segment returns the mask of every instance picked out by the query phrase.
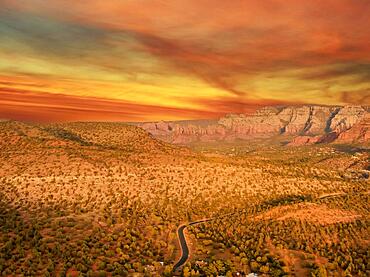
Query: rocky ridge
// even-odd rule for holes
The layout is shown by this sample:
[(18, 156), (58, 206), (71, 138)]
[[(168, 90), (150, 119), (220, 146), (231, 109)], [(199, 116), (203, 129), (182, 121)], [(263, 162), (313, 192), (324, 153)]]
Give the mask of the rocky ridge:
[(333, 106), (305, 105), (303, 106), (267, 107), (257, 110), (253, 115), (239, 114), (241, 115), (231, 114), (227, 115), (214, 122), (210, 121), (204, 122), (200, 121), (174, 122), (152, 122), (139, 124), (139, 126), (146, 130), (154, 136), (168, 142), (180, 144), (185, 144), (195, 142), (226, 141), (244, 140), (258, 138), (270, 138), (276, 136), (284, 136), (292, 138), (290, 145), (296, 145), (311, 144), (327, 142), (367, 142), (370, 136), (369, 119), (369, 108), (361, 106)]
[(367, 113), (359, 122), (354, 124), (353, 127), (339, 134), (337, 140), (338, 142), (349, 143), (358, 142), (362, 143), (365, 142), (370, 141), (370, 113)]

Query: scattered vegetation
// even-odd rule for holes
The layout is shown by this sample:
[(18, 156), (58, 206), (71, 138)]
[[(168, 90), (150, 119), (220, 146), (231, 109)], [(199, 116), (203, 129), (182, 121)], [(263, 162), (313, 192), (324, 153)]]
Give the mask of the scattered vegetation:
[[(244, 274), (251, 272), (273, 276), (295, 275), (300, 276), (366, 276), (370, 275), (369, 230), (369, 212), (368, 151), (355, 152), (339, 151), (329, 146), (292, 148), (278, 146), (254, 149), (226, 147), (216, 155), (213, 150), (202, 148), (195, 151), (170, 145), (156, 140), (139, 128), (118, 123), (75, 123), (41, 126), (9, 121), (0, 123), (0, 276), (124, 276), (136, 274), (140, 276), (208, 276)], [(191, 258), (179, 272), (171, 271), (180, 254), (176, 233), (179, 224), (214, 216), (215, 220), (191, 226), (186, 231), (191, 244)]]

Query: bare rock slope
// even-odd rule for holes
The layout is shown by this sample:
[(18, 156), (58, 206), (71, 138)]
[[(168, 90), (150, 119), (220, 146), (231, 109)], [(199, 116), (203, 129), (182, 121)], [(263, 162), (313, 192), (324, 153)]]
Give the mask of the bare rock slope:
[(271, 107), (265, 107), (257, 111), (251, 115), (239, 114), (241, 115), (230, 114), (215, 121), (160, 122), (142, 123), (138, 125), (156, 137), (169, 142), (181, 144), (185, 144), (198, 141), (202, 142), (217, 141), (233, 141), (239, 139), (270, 138), (276, 136), (281, 136), (294, 137), (288, 145), (299, 145), (338, 141), (336, 142), (367, 142), (369, 139), (369, 113), (367, 107), (357, 106), (331, 106), (305, 105), (303, 106)]
[(353, 125), (353, 127), (345, 131), (340, 133), (338, 137), (337, 142), (351, 143), (356, 142), (366, 142), (370, 141), (370, 113), (367, 113), (361, 120)]

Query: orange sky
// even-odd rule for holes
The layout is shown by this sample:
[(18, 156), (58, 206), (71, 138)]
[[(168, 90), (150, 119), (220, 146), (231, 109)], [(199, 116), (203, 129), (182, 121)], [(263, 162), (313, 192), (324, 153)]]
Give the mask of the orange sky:
[(331, 104), (370, 104), (370, 1), (363, 0), (235, 0), (231, 1), (217, 0), (105, 0), (74, 1), (60, 0), (0, 0), (0, 117), (33, 121), (64, 121), (97, 120), (132, 121), (208, 118), (214, 118), (230, 112), (247, 113), (265, 105), (299, 104), (304, 103)]

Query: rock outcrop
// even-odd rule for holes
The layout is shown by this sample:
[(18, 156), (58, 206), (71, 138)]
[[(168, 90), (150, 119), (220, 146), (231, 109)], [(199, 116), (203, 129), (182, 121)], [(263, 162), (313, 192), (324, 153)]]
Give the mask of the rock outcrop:
[(367, 112), (364, 107), (358, 106), (345, 106), (339, 110), (332, 120), (331, 119), (330, 129), (335, 132), (340, 133), (349, 129), (367, 114)]
[(321, 136), (298, 136), (294, 138), (293, 139), (290, 143), (287, 144), (290, 146), (296, 146), (307, 145), (314, 144), (319, 142), (321, 138)]
[(242, 115), (229, 114), (215, 122), (206, 121), (168, 122), (159, 122), (143, 123), (138, 125), (156, 137), (169, 142), (181, 144), (186, 144), (199, 141), (201, 142), (220, 141), (232, 141), (240, 139), (268, 138), (281, 135), (288, 137), (293, 138), (289, 145), (299, 145), (331, 142), (336, 140), (343, 141), (365, 141), (369, 140), (368, 129), (368, 115), (369, 113), (367, 107), (355, 106), (331, 106), (306, 105), (302, 106), (272, 107), (265, 107), (256, 111), (253, 115), (240, 114)]
[(351, 143), (358, 142), (363, 143), (369, 141), (370, 141), (370, 115), (368, 112), (360, 121), (356, 123), (349, 129), (339, 134), (337, 141), (337, 142), (342, 143)]

